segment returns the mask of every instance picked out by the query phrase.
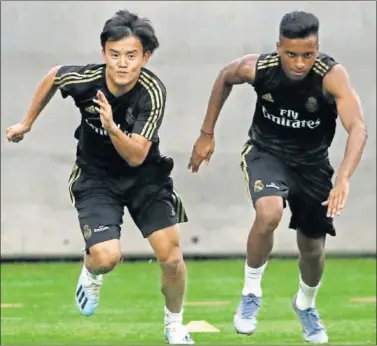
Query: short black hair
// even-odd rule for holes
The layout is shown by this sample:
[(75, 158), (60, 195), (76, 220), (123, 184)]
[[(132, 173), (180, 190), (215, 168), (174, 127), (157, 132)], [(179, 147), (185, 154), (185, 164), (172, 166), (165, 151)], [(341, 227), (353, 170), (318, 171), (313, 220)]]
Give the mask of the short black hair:
[(284, 15), (280, 23), (279, 32), (280, 37), (291, 39), (296, 39), (305, 38), (311, 35), (318, 35), (319, 27), (319, 20), (314, 14), (302, 11), (294, 11)]
[(157, 38), (153, 27), (149, 19), (145, 18), (141, 18), (137, 15), (126, 10), (119, 10), (109, 19), (105, 23), (100, 37), (103, 50), (107, 41), (117, 41), (129, 36), (134, 36), (140, 39), (142, 44), (144, 53), (148, 51), (152, 53), (159, 47), (159, 42)]

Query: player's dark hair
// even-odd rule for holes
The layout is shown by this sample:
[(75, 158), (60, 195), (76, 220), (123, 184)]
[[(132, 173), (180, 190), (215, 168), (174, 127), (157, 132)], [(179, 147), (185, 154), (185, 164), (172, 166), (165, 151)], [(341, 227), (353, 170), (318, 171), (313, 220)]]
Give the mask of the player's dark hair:
[(305, 38), (311, 35), (318, 35), (319, 27), (319, 20), (314, 14), (302, 11), (294, 11), (284, 15), (280, 23), (279, 32), (280, 37), (291, 39), (298, 39)]
[(134, 36), (140, 39), (142, 44), (144, 53), (148, 51), (152, 53), (159, 47), (159, 42), (155, 34), (155, 32), (149, 19), (145, 18), (139, 18), (137, 15), (126, 10), (119, 10), (109, 19), (105, 23), (100, 37), (102, 46), (104, 49), (106, 41), (117, 41), (129, 36)]

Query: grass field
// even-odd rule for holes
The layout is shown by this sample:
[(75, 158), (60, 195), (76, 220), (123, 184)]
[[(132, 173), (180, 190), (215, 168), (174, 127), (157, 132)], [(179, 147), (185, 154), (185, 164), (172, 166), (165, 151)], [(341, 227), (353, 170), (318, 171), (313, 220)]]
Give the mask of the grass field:
[[(76, 263), (20, 264), (3, 264), (1, 271), (1, 303), (15, 305), (4, 305), (1, 310), (1, 344), (46, 345), (101, 345), (141, 345), (164, 344), (162, 324), (163, 318), (163, 301), (159, 291), (159, 268), (156, 262), (125, 263), (105, 278), (100, 304), (95, 315), (88, 317), (81, 316), (76, 310), (73, 297), (81, 264)], [(221, 261), (188, 262), (189, 279), (186, 303), (216, 301), (225, 304), (216, 306), (185, 306), (185, 322), (204, 320), (221, 330), (215, 333), (191, 333), (197, 344), (231, 344), (235, 345), (248, 344), (303, 344), (299, 324), (291, 308), (291, 300), (297, 289), (297, 272), (295, 260), (272, 260), (267, 268), (263, 284), (264, 296), (257, 330), (253, 336), (239, 336), (233, 331), (232, 318), (238, 303), (243, 281), (243, 260)], [(325, 276), (317, 301), (321, 316), (327, 328), (331, 344), (376, 344), (376, 304), (369, 302), (351, 302), (352, 298), (376, 297), (376, 260), (349, 259), (345, 260), (328, 260)]]

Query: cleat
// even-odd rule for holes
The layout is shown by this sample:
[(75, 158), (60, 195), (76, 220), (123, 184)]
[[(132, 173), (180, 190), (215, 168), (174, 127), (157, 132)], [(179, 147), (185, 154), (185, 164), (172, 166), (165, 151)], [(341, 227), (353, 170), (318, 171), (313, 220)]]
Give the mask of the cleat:
[(165, 327), (165, 338), (169, 345), (170, 344), (175, 344), (179, 345), (190, 344), (195, 344), (193, 340), (191, 338), (186, 328), (180, 323), (171, 323)]
[(239, 305), (238, 309), (234, 317), (234, 327), (237, 333), (240, 334), (252, 335), (257, 325), (257, 315), (260, 308), (261, 301), (261, 297), (258, 297), (253, 294), (249, 294), (247, 295), (242, 295), (241, 301)]
[(310, 308), (303, 310), (297, 309), (296, 301), (297, 297), (295, 296), (293, 300), (293, 308), (296, 313), (297, 314), (301, 324), (303, 333), (303, 337), (305, 341), (318, 344), (328, 343), (328, 336), (324, 327), (320, 319), (318, 312), (315, 308)]
[(96, 279), (94, 279), (88, 275), (88, 273), (84, 266), (83, 266), (76, 289), (75, 296), (76, 305), (82, 315), (89, 316), (94, 313), (99, 301), (99, 291), (102, 284), (103, 276), (99, 274)]

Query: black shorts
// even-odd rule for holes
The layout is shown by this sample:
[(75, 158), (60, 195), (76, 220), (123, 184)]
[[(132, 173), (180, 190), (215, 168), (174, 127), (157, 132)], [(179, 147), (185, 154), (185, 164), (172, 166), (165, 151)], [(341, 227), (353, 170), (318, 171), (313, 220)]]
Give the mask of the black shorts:
[(292, 229), (298, 230), (309, 238), (318, 238), (328, 234), (335, 236), (335, 231), (332, 218), (327, 218), (327, 207), (321, 205), (321, 203), (327, 200), (333, 185), (331, 180), (335, 172), (328, 161), (315, 166), (299, 167), (292, 167), (287, 165), (281, 160), (275, 156), (252, 145), (246, 144), (242, 151), (241, 167), (244, 173), (247, 184), (249, 196), (254, 204), (260, 198), (266, 196), (281, 196), (284, 201), (284, 209), (287, 201), (292, 214), (289, 226)]
[(132, 177), (122, 176), (118, 177), (99, 175), (80, 167), (75, 163), (69, 179), (69, 191), (72, 203), (77, 210), (80, 226), (86, 245), (87, 250), (94, 245), (112, 239), (120, 239), (121, 226), (123, 222), (124, 208), (126, 206), (134, 222), (145, 238), (154, 232), (179, 223), (188, 222), (187, 216), (181, 198), (174, 188), (172, 180), (169, 176), (171, 169), (167, 171), (155, 166), (146, 167), (136, 176)]

